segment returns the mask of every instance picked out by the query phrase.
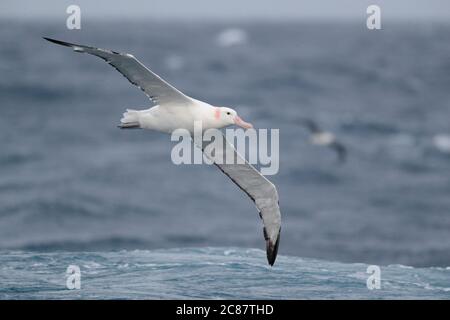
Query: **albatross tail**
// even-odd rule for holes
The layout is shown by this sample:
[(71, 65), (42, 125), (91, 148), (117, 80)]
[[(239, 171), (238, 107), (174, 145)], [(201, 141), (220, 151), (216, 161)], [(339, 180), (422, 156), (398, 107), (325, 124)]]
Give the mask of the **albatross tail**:
[(122, 129), (140, 128), (139, 117), (139, 111), (137, 110), (127, 109), (127, 110), (123, 115), (122, 119), (119, 121), (121, 122), (119, 126), (118, 127)]

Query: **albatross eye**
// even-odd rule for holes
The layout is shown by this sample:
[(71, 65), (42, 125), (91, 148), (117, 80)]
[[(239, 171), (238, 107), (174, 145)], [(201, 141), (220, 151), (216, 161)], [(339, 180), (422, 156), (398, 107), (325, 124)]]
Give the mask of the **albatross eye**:
[(228, 112), (225, 114), (229, 115), (232, 113)]

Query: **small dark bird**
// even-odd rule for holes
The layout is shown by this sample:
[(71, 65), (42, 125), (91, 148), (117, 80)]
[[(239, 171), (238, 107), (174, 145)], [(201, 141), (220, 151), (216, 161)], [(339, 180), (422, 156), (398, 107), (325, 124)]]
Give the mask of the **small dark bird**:
[(335, 150), (337, 154), (338, 161), (342, 163), (345, 162), (347, 155), (347, 151), (344, 145), (336, 140), (336, 138), (334, 134), (330, 132), (324, 131), (311, 119), (301, 119), (301, 124), (309, 130), (311, 134), (311, 138), (310, 140), (311, 144), (329, 147)]

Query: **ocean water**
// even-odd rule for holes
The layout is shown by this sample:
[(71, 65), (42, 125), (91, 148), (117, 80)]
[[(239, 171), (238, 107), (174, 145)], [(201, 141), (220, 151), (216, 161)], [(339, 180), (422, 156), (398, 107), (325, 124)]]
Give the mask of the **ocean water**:
[[(113, 252), (61, 252), (47, 253), (25, 252), (11, 252), (0, 255), (0, 275), (3, 280), (0, 290), (0, 299), (448, 299), (450, 295), (450, 268), (416, 268), (399, 265), (380, 266), (380, 288), (369, 290), (367, 286), (367, 265), (360, 263), (343, 263), (289, 256), (280, 256), (277, 265), (272, 268), (265, 264), (265, 252), (258, 249), (226, 248), (185, 248), (181, 249), (119, 251)], [(66, 283), (68, 278), (67, 267), (74, 264), (80, 268), (80, 289), (69, 290)]]
[[(207, 289), (214, 288), (208, 297), (339, 297), (400, 297), (440, 297), (448, 296), (447, 268), (450, 264), (450, 25), (438, 24), (385, 24), (381, 31), (368, 31), (363, 25), (339, 23), (169, 23), (85, 20), (81, 31), (66, 31), (64, 21), (0, 21), (0, 209), (1, 297), (114, 297), (174, 297), (207, 297)], [(279, 261), (273, 270), (267, 267), (262, 252), (247, 248), (264, 248), (261, 223), (252, 201), (214, 167), (205, 165), (176, 166), (170, 161), (171, 141), (167, 135), (141, 130), (126, 131), (115, 128), (125, 108), (148, 108), (148, 99), (102, 60), (45, 42), (43, 36), (131, 53), (186, 94), (216, 105), (231, 106), (258, 128), (280, 128), (280, 171), (270, 178), (278, 187), (283, 222)], [(334, 133), (348, 147), (348, 161), (339, 166), (332, 151), (308, 144), (309, 135), (299, 124), (301, 118), (310, 118)], [(67, 264), (73, 260), (81, 265), (99, 264), (99, 268), (86, 269), (85, 289), (77, 293), (64, 291), (59, 282)], [(356, 262), (386, 266), (386, 290), (375, 293), (364, 288), (365, 266)], [(240, 289), (230, 294), (232, 284), (211, 283), (224, 272)], [(207, 247), (236, 247), (236, 254), (224, 255), (224, 251)], [(186, 293), (191, 281), (200, 281), (205, 286)], [(251, 273), (263, 282), (249, 283)], [(110, 279), (117, 293), (106, 290)], [(263, 289), (268, 279), (275, 279), (268, 290)], [(152, 281), (139, 283), (140, 273)], [(156, 263), (150, 271), (139, 265)], [(94, 278), (95, 272), (105, 277), (105, 281)], [(206, 278), (194, 278), (200, 270)], [(175, 281), (185, 274), (186, 282)], [(394, 265), (414, 266), (411, 270)]]

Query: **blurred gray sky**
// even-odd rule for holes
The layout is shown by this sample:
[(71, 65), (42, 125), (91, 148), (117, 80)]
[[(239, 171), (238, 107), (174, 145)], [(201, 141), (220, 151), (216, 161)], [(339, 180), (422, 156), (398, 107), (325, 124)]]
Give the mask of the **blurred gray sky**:
[(225, 0), (140, 0), (131, 1), (83, 0), (39, 0), (0, 0), (0, 18), (8, 17), (16, 19), (43, 19), (56, 18), (66, 15), (65, 10), (69, 4), (76, 4), (81, 7), (84, 18), (140, 18), (166, 20), (171, 19), (202, 20), (232, 19), (247, 20), (312, 20), (318, 19), (323, 20), (358, 20), (365, 17), (365, 10), (369, 4), (378, 4), (382, 10), (382, 19), (409, 21), (425, 20), (450, 21), (450, 0)]

